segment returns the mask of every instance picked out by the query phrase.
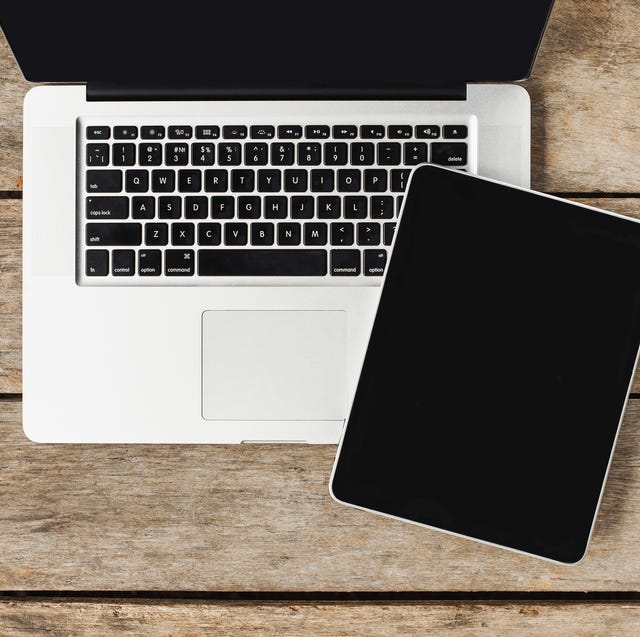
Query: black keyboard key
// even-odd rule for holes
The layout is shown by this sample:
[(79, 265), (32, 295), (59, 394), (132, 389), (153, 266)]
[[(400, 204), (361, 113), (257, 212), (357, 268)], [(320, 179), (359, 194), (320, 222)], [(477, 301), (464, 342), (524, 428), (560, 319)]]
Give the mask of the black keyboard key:
[(348, 158), (348, 144), (344, 142), (335, 143), (329, 142), (324, 144), (324, 163), (331, 166), (335, 165), (342, 166), (347, 164)]
[(161, 250), (141, 250), (138, 254), (138, 274), (141, 276), (160, 276), (162, 272), (161, 267)]
[(396, 213), (399, 217), (400, 212), (402, 208), (404, 197), (402, 196), (397, 196), (396, 199)]
[(173, 246), (189, 246), (194, 244), (195, 240), (195, 228), (193, 223), (175, 223), (171, 225), (171, 241)]
[(152, 219), (155, 215), (155, 197), (133, 197), (132, 202), (132, 218), (137, 219)]
[(367, 198), (362, 196), (351, 196), (344, 198), (344, 217), (347, 219), (363, 219), (367, 217)]
[(226, 143), (218, 145), (219, 161), (218, 159), (219, 165), (239, 165), (241, 162), (241, 145), (237, 143)]
[(356, 166), (367, 165), (372, 165), (374, 162), (374, 144), (370, 142), (351, 143), (351, 163)]
[(387, 252), (383, 249), (378, 249), (374, 250), (364, 250), (364, 276), (383, 276), (387, 259)]
[(391, 139), (404, 139), (411, 138), (413, 133), (412, 126), (408, 125), (389, 125), (388, 128), (388, 137)]
[(196, 126), (195, 131), (195, 135), (197, 139), (215, 139), (219, 138), (220, 134), (220, 128), (216, 124), (211, 126)]
[(158, 218), (163, 219), (179, 219), (181, 216), (181, 207), (182, 201), (180, 197), (174, 196), (167, 197), (158, 197)]
[(258, 190), (261, 192), (279, 192), (281, 189), (281, 174), (280, 170), (258, 170)]
[(354, 169), (342, 169), (338, 171), (338, 190), (341, 192), (356, 192), (361, 190), (361, 171)]
[(205, 192), (226, 192), (228, 189), (228, 172), (225, 170), (214, 169), (214, 170), (205, 170)]
[(86, 197), (86, 219), (126, 219), (129, 215), (129, 201), (127, 197)]
[(140, 165), (153, 166), (159, 166), (162, 162), (162, 145), (158, 143), (147, 143), (145, 144), (139, 144), (138, 149)]
[(86, 170), (86, 186), (88, 192), (102, 192), (107, 193), (120, 192), (122, 189), (122, 182), (123, 178), (122, 171), (118, 170)]
[(185, 143), (170, 143), (166, 145), (165, 152), (165, 164), (171, 166), (183, 166), (188, 164), (189, 156), (189, 146)]
[(255, 223), (251, 225), (251, 244), (255, 246), (270, 246), (274, 244), (274, 223)]
[(149, 174), (147, 170), (127, 170), (125, 174), (125, 188), (126, 192), (147, 192), (149, 187)]
[(133, 276), (135, 273), (135, 252), (132, 250), (112, 250), (112, 263), (111, 272), (113, 276)]
[(194, 197), (186, 197), (184, 202), (185, 208), (185, 219), (206, 219), (208, 216), (208, 202), (206, 197), (200, 196)]
[(338, 126), (333, 126), (333, 137), (337, 139), (353, 139), (357, 137), (357, 127), (352, 125), (342, 125)]
[(239, 170), (232, 170), (231, 175), (232, 192), (251, 192), (254, 190), (255, 174), (253, 170), (237, 169)]
[(264, 213), (264, 217), (268, 219), (283, 219), (287, 217), (288, 211), (288, 201), (286, 197), (280, 196), (274, 196), (272, 197), (266, 197), (264, 202), (265, 208)]
[(385, 134), (385, 127), (381, 125), (364, 125), (360, 127), (360, 136), (364, 139), (379, 139), (384, 138)]
[(168, 242), (168, 224), (164, 223), (149, 223), (145, 225), (145, 244), (148, 246), (165, 246)]
[(86, 130), (86, 135), (87, 139), (97, 140), (95, 139), (104, 140), (109, 139), (111, 134), (111, 130), (109, 126), (89, 126)]
[(436, 125), (420, 125), (415, 127), (415, 137), (419, 139), (437, 139), (440, 135), (440, 127)]
[(318, 169), (311, 170), (311, 188), (312, 192), (330, 192), (334, 190), (334, 170)]
[(423, 142), (418, 142), (414, 143), (404, 143), (404, 163), (408, 165), (415, 165), (427, 162), (427, 144)]
[(323, 125), (309, 125), (305, 127), (305, 137), (309, 139), (327, 139), (330, 135), (330, 130), (329, 126)]
[(327, 244), (328, 229), (326, 223), (306, 223), (304, 226), (304, 245), (322, 246)]
[(198, 244), (202, 246), (216, 246), (221, 244), (222, 232), (222, 225), (219, 223), (200, 223), (198, 226)]
[(131, 166), (135, 164), (136, 158), (136, 148), (135, 144), (129, 143), (124, 143), (122, 144), (113, 144), (112, 149), (112, 162), (114, 166)]
[(327, 272), (327, 255), (325, 250), (319, 249), (255, 249), (241, 250), (199, 250), (198, 261), (198, 275), (203, 276), (325, 276)]
[(286, 125), (282, 126), (278, 126), (278, 137), (282, 139), (300, 139), (302, 136), (302, 127), (295, 125)]
[(278, 245), (283, 246), (296, 246), (301, 244), (301, 225), (298, 223), (278, 223)]
[(331, 245), (336, 246), (348, 246), (353, 244), (354, 240), (354, 227), (352, 223), (341, 222), (343, 223), (331, 223)]
[(390, 219), (394, 217), (394, 201), (392, 196), (373, 196), (370, 201), (370, 217), (373, 219)]
[(331, 263), (330, 268), (330, 274), (333, 276), (356, 276), (360, 275), (361, 267), (361, 259), (359, 250), (331, 250), (331, 254), (330, 259)]
[(308, 178), (308, 174), (306, 170), (292, 169), (285, 170), (285, 192), (303, 192), (307, 190)]
[(391, 142), (387, 143), (379, 143), (377, 148), (378, 152), (378, 165), (399, 165), (401, 162), (401, 145), (396, 142)]
[(465, 139), (468, 135), (468, 129), (466, 125), (462, 125), (454, 126), (448, 125), (443, 127), (443, 137), (446, 139)]
[(404, 192), (406, 188), (409, 176), (412, 171), (405, 169), (395, 169), (391, 171), (391, 190), (394, 192)]
[(383, 242), (385, 246), (390, 246), (392, 242), (396, 227), (396, 223), (392, 222), (393, 223), (385, 223), (383, 230)]
[(110, 148), (108, 144), (87, 144), (86, 151), (86, 163), (90, 166), (109, 166)]
[(234, 210), (235, 198), (230, 196), (216, 196), (211, 198), (211, 217), (215, 219), (230, 219), (234, 217)]
[(193, 276), (195, 272), (195, 254), (194, 250), (165, 250), (165, 276)]
[(195, 170), (187, 169), (187, 170), (178, 170), (178, 186), (179, 192), (200, 192), (201, 188), (201, 184), (202, 174), (200, 170)]
[(142, 225), (138, 223), (124, 222), (126, 223), (106, 222), (98, 223), (87, 223), (85, 228), (86, 234), (86, 245), (91, 246), (95, 245), (106, 246), (135, 246), (141, 244), (142, 234)]
[(175, 171), (171, 170), (154, 170), (152, 173), (152, 192), (173, 192), (175, 188)]
[(264, 125), (255, 125), (250, 127), (250, 135), (252, 139), (270, 139), (274, 138), (275, 134), (275, 130), (274, 126)]
[(338, 219), (341, 215), (341, 199), (337, 196), (318, 197), (318, 219)]
[(387, 171), (382, 169), (368, 169), (364, 171), (364, 187), (366, 192), (385, 192), (387, 189)]
[(138, 136), (138, 128), (135, 126), (115, 126), (114, 129), (114, 138), (119, 140), (126, 139), (136, 139)]
[(247, 127), (240, 125), (224, 125), (223, 128), (223, 138), (228, 139), (246, 139), (247, 135)]
[(141, 138), (149, 140), (152, 139), (164, 139), (166, 133), (164, 126), (141, 126)]
[(303, 165), (319, 165), (321, 162), (321, 144), (316, 142), (311, 143), (298, 143), (298, 164)]
[(108, 250), (87, 250), (85, 254), (85, 272), (86, 276), (107, 276), (109, 272), (109, 254)]
[(225, 245), (239, 246), (246, 245), (248, 240), (248, 225), (245, 223), (228, 223), (224, 225)]
[(309, 196), (294, 196), (291, 200), (291, 218), (296, 219), (311, 219), (314, 215), (314, 198)]
[(372, 246), (379, 245), (380, 241), (380, 224), (376, 223), (359, 223), (357, 226), (357, 244), (363, 246)]
[(193, 131), (191, 126), (183, 125), (178, 126), (170, 126), (168, 130), (168, 135), (169, 139), (189, 139), (193, 136)]
[(210, 166), (214, 164), (215, 154), (215, 147), (213, 143), (193, 143), (191, 146), (192, 164), (198, 166)]
[(253, 143), (245, 145), (245, 164), (252, 166), (266, 165), (268, 162), (268, 147), (266, 143)]
[(239, 197), (238, 202), (238, 218), (243, 219), (258, 219), (261, 215), (261, 199), (257, 196), (249, 196), (247, 197)]
[(431, 162), (436, 164), (450, 166), (464, 166), (467, 162), (467, 143), (449, 143), (435, 142), (431, 144)]
[(294, 143), (273, 143), (271, 146), (271, 162), (273, 165), (280, 166), (292, 165), (294, 162)]

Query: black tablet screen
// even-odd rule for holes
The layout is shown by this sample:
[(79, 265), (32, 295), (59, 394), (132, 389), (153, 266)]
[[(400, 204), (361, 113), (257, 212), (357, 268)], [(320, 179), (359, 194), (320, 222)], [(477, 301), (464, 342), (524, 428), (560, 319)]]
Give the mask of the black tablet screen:
[(640, 340), (640, 223), (447, 170), (421, 166), (413, 176), (372, 335), (332, 483), (333, 495), (345, 502), (563, 562), (578, 561), (585, 551), (629, 385)]

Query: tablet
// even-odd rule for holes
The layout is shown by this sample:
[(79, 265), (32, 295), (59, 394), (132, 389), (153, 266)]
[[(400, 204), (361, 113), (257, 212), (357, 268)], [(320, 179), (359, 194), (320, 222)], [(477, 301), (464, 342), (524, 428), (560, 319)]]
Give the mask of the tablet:
[(444, 168), (420, 166), (412, 173), (362, 371), (331, 479), (331, 495), (342, 503), (562, 563), (577, 563), (586, 551), (625, 405), (640, 345), (640, 223), (628, 218)]

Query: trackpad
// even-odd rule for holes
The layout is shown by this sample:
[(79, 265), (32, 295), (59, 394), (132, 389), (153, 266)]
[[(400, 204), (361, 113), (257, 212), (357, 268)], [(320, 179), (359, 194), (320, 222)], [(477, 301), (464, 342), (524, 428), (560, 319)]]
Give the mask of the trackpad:
[(340, 420), (346, 417), (346, 311), (205, 311), (202, 316), (202, 416), (208, 420)]

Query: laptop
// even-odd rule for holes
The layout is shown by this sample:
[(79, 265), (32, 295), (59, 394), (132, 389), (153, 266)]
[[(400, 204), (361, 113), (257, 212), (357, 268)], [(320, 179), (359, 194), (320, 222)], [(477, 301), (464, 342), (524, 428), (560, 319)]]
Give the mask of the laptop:
[(43, 84), (28, 91), (24, 106), (23, 420), (27, 437), (41, 442), (142, 443), (338, 442), (357, 380), (380, 292), (380, 284), (409, 173), (415, 165), (430, 162), (527, 187), (530, 168), (530, 103), (526, 91), (515, 82), (528, 78), (553, 2), (519, 3), (493, 1), (374, 4), (325, 2), (304, 5), (290, 2), (182, 3), (166, 12), (156, 4), (113, 2), (97, 11), (24, 1), (0, 9), (0, 23), (26, 79)]

